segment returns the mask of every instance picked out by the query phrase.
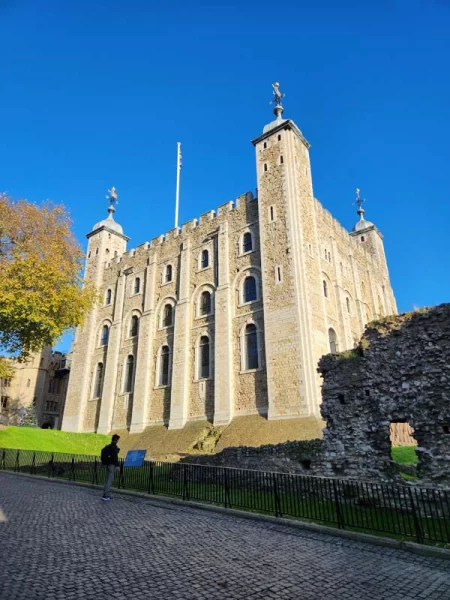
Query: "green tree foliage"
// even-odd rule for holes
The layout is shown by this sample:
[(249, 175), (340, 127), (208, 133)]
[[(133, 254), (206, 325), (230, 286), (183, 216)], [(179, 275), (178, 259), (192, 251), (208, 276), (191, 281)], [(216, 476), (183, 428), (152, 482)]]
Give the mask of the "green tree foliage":
[(82, 287), (81, 266), (83, 254), (71, 231), (71, 220), (63, 206), (46, 203), (40, 206), (23, 200), (14, 201), (5, 195), (0, 195), (0, 344), (6, 352), (25, 359), (30, 352), (39, 351), (43, 346), (52, 344), (67, 330), (82, 323), (85, 315), (92, 307), (98, 295), (91, 286)]

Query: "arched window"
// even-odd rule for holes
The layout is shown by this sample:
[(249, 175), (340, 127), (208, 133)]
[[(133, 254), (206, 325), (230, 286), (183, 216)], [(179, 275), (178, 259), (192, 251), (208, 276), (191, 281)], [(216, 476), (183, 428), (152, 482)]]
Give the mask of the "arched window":
[(208, 267), (209, 265), (209, 253), (206, 249), (202, 251), (201, 258), (201, 269), (204, 269)]
[(138, 335), (139, 324), (139, 320), (138, 316), (134, 315), (133, 315), (131, 319), (130, 326), (130, 337), (134, 337)]
[(112, 300), (112, 293), (111, 289), (109, 289), (106, 291), (105, 300), (105, 305), (110, 305)]
[(365, 284), (362, 280), (361, 285), (361, 296), (363, 301), (367, 300), (366, 299), (366, 291)]
[(244, 281), (243, 297), (244, 303), (248, 302), (257, 301), (257, 292), (256, 281), (255, 277), (251, 276), (247, 276)]
[(201, 295), (200, 302), (200, 315), (205, 316), (203, 315), (207, 315), (211, 313), (211, 293), (208, 291), (203, 291)]
[(208, 378), (210, 375), (210, 344), (208, 336), (202, 336), (200, 340), (199, 349), (199, 365), (198, 363), (199, 370), (198, 374), (199, 378)]
[(336, 333), (331, 327), (328, 331), (329, 341), (330, 351), (332, 354), (336, 354), (338, 350), (338, 346)]
[(172, 264), (171, 266), (170, 264), (166, 266), (165, 277), (165, 283), (168, 283), (172, 281)]
[(259, 368), (258, 343), (258, 338), (257, 329), (254, 324), (247, 324), (245, 330), (245, 370), (250, 370)]
[(163, 321), (163, 327), (168, 327), (173, 325), (173, 307), (171, 304), (167, 304), (164, 306)]
[(328, 298), (328, 286), (326, 281), (324, 279), (323, 282), (323, 292), (325, 297)]
[(138, 277), (136, 277), (134, 284), (134, 293), (137, 294), (140, 292), (140, 278)]
[(167, 386), (169, 383), (169, 369), (170, 351), (169, 347), (166, 345), (161, 348), (160, 363), (160, 369), (159, 384), (162, 386)]
[(243, 252), (245, 253), (249, 252), (253, 249), (252, 236), (251, 232), (245, 232), (243, 236)]
[(134, 356), (130, 354), (127, 358), (125, 372), (125, 381), (124, 392), (129, 394), (132, 390), (133, 386), (134, 364)]
[(108, 325), (104, 325), (102, 328), (101, 341), (101, 345), (104, 346), (108, 344), (109, 336), (109, 329)]
[(101, 362), (97, 364), (95, 380), (94, 391), (94, 397), (99, 398), (101, 397), (102, 393), (104, 368), (103, 363), (101, 363)]
[(347, 296), (346, 298), (346, 302), (347, 312), (350, 314), (351, 313), (350, 300)]

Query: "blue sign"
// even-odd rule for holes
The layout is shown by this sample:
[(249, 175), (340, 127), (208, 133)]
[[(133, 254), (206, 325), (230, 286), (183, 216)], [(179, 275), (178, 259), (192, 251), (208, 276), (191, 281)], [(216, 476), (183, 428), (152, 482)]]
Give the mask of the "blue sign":
[(142, 467), (143, 465), (146, 453), (146, 450), (133, 450), (128, 452), (124, 464), (125, 467)]

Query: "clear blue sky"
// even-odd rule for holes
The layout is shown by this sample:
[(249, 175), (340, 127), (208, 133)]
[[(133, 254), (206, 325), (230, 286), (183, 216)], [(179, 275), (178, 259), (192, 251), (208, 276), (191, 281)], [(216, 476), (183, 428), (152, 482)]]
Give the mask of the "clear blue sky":
[(450, 220), (450, 0), (304, 1), (152, 2), (140, 0), (112, 1), (0, 0), (0, 31), (3, 51), (0, 63), (0, 190), (38, 202), (48, 198), (65, 204), (73, 215), (76, 235), (85, 248), (85, 235), (106, 213), (105, 193), (114, 184), (120, 195), (116, 217), (131, 238), (129, 249), (173, 227), (176, 142), (184, 144), (180, 218), (181, 223), (255, 188), (255, 162), (251, 141), (271, 118), (271, 82), (279, 80), (285, 94), (285, 117), (293, 118), (310, 143), (315, 196), (349, 229), (355, 223), (354, 189), (359, 186), (366, 200), (366, 215), (384, 234), (389, 267), (400, 311), (450, 301), (448, 225)]

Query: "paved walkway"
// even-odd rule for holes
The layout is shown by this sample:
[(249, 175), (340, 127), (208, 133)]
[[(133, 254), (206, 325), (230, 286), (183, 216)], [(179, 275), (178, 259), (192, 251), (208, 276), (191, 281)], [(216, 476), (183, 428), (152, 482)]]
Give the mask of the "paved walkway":
[(450, 600), (450, 563), (444, 560), (416, 556), (403, 551), (393, 550), (263, 522), (252, 521), (152, 500), (118, 496), (111, 503), (103, 503), (96, 490), (19, 477), (2, 472), (0, 479), (0, 599), (5, 600), (117, 600), (121, 599), (220, 600), (411, 600)]

